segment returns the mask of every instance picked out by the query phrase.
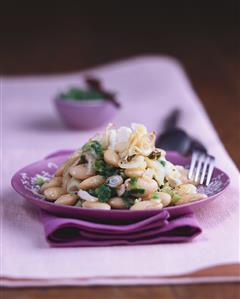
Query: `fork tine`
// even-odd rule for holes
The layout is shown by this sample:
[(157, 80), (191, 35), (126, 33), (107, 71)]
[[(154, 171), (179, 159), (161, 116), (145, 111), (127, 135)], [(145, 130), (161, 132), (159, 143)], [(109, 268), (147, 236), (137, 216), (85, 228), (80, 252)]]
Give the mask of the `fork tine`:
[(200, 180), (200, 184), (203, 184), (206, 174), (207, 167), (208, 167), (210, 162), (210, 158), (211, 157), (207, 156), (206, 157), (203, 167)]
[(214, 168), (214, 166), (215, 158), (212, 156), (210, 156), (210, 162), (208, 170), (206, 182), (206, 186), (208, 186), (210, 182)]
[(194, 151), (192, 155), (192, 157), (190, 167), (188, 174), (188, 179), (192, 180), (191, 179), (193, 178), (193, 174), (197, 160), (199, 153), (196, 151)]
[(201, 168), (205, 158), (206, 158), (206, 155), (204, 153), (200, 153), (198, 159), (197, 167), (196, 170), (194, 180), (195, 182), (199, 182), (198, 181), (200, 174)]

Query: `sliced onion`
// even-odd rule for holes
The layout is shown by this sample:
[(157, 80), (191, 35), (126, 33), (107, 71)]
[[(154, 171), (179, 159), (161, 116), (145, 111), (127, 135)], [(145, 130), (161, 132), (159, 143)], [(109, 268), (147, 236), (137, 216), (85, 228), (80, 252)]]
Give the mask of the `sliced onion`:
[(82, 199), (87, 201), (94, 202), (98, 201), (98, 198), (93, 196), (86, 191), (80, 189), (78, 192), (78, 196)]
[(113, 188), (119, 187), (123, 182), (123, 180), (121, 176), (119, 175), (114, 175), (110, 177), (109, 177), (106, 182), (108, 186), (112, 187)]
[(71, 178), (67, 184), (67, 192), (71, 194), (75, 194), (79, 189), (79, 185), (80, 181), (74, 178)]
[(117, 195), (120, 197), (123, 195), (126, 189), (126, 188), (125, 184), (122, 184), (117, 190)]
[(132, 168), (136, 168), (145, 169), (146, 167), (146, 162), (144, 161), (144, 157), (142, 156), (135, 156), (135, 158), (134, 156), (130, 162), (126, 161), (125, 163), (125, 161), (121, 161), (119, 166), (122, 168), (127, 169)]

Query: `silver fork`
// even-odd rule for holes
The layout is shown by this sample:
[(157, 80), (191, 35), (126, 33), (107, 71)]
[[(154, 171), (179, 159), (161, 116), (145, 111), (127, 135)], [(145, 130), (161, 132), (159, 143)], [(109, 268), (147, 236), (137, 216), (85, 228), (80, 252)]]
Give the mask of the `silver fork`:
[(214, 168), (215, 158), (212, 156), (202, 152), (198, 151), (194, 151), (192, 155), (192, 157), (189, 171), (188, 176), (189, 179), (195, 181), (193, 182), (198, 182), (201, 184), (205, 183), (206, 186), (208, 186), (210, 182), (213, 172)]

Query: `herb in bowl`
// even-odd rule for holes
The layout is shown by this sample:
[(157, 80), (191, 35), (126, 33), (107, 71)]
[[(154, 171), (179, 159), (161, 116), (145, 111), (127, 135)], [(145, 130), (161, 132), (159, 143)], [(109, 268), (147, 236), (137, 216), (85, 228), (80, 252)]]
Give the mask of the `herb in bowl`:
[(59, 94), (59, 98), (65, 100), (74, 100), (78, 101), (89, 100), (103, 100), (112, 102), (112, 104), (118, 108), (122, 107), (121, 106), (120, 104), (116, 99), (116, 94), (112, 92), (108, 91), (104, 89), (100, 80), (95, 78), (92, 78), (88, 77), (90, 78), (85, 78), (85, 82), (87, 86), (86, 89), (74, 86), (70, 87), (66, 90), (63, 92)]
[(60, 94), (60, 98), (62, 99), (69, 100), (96, 100), (103, 99), (104, 97), (104, 96), (101, 92), (94, 90), (87, 90), (81, 89), (77, 87), (71, 87), (64, 92)]

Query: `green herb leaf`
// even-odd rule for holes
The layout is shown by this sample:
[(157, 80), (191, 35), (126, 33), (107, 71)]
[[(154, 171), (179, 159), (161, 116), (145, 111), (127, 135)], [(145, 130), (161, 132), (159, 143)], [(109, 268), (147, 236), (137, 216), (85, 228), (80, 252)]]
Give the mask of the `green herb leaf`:
[(69, 89), (59, 95), (61, 99), (70, 100), (91, 100), (102, 99), (104, 98), (103, 94), (95, 90), (85, 90), (75, 87), (70, 87)]
[(123, 198), (124, 203), (126, 207), (126, 208), (130, 209), (133, 204), (134, 206), (134, 199), (130, 198)]
[(100, 202), (106, 202), (111, 198), (112, 194), (111, 188), (104, 184), (99, 187), (95, 189), (95, 193), (98, 198)]
[(131, 194), (132, 193), (128, 190), (126, 190), (123, 195), (122, 197), (125, 204), (127, 208), (130, 208), (134, 203), (134, 199)]
[(152, 199), (159, 199), (159, 194), (157, 192), (153, 192), (152, 195)]
[(96, 194), (95, 189), (88, 189), (87, 192), (91, 195), (96, 197)]
[(166, 165), (166, 161), (162, 160), (159, 161), (160, 163), (164, 168)]
[(129, 181), (130, 185), (135, 185), (137, 182), (137, 177), (133, 176), (130, 178), (130, 183)]
[(103, 155), (103, 150), (101, 145), (98, 141), (94, 140), (92, 141), (90, 141), (83, 146), (82, 148), (83, 152), (91, 152), (91, 154), (95, 156), (97, 158), (101, 158)]
[(39, 186), (41, 186), (46, 182), (46, 178), (42, 177), (44, 176), (38, 175), (35, 177), (35, 184)]
[(171, 196), (171, 202), (172, 204), (176, 204), (181, 198), (181, 196), (172, 189), (174, 188), (172, 188), (167, 184), (165, 184), (163, 188), (162, 187), (161, 191), (167, 193)]
[(145, 190), (140, 188), (133, 188), (135, 189), (126, 190), (122, 196), (124, 202), (127, 208), (129, 208), (133, 205), (134, 205), (136, 199), (136, 195), (137, 196), (144, 193)]
[(171, 203), (176, 204), (181, 198), (182, 197), (178, 194), (174, 192), (173, 191)]
[(96, 171), (96, 173), (103, 176), (107, 178), (107, 177), (112, 176), (112, 175), (117, 173), (118, 169), (110, 165), (106, 164), (104, 160), (96, 160), (94, 167)]
[(161, 190), (161, 191), (170, 194), (168, 195), (172, 195), (173, 191), (174, 190), (170, 187), (168, 183), (166, 183)]

